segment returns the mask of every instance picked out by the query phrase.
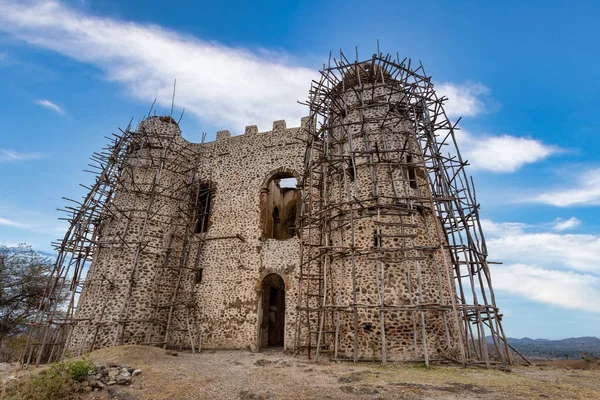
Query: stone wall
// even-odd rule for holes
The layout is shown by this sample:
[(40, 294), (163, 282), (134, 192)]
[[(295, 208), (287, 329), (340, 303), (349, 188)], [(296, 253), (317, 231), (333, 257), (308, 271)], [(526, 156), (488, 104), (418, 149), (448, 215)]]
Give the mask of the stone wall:
[[(264, 238), (265, 211), (264, 196), (275, 188), (274, 178), (285, 176), (301, 177), (304, 153), (303, 131), (300, 127), (287, 129), (284, 121), (275, 121), (272, 131), (259, 133), (255, 126), (247, 127), (244, 135), (232, 136), (226, 131), (218, 132), (216, 141), (201, 145), (189, 143), (182, 138), (178, 126), (169, 118), (153, 117), (143, 122), (136, 134), (113, 201), (105, 212), (94, 258), (88, 272), (75, 317), (76, 323), (68, 342), (69, 354), (78, 354), (96, 348), (128, 343), (191, 347), (191, 343), (207, 348), (260, 348), (259, 330), (262, 318), (262, 279), (269, 274), (279, 274), (285, 283), (285, 347), (293, 346), (296, 299), (295, 272), (299, 258), (299, 240), (294, 230), (285, 241)], [(211, 205), (208, 229), (203, 233), (194, 233), (194, 187), (211, 185)], [(283, 196), (270, 196), (282, 206), (295, 199), (294, 189), (285, 189)], [(288, 225), (295, 218), (287, 216)]]
[[(171, 118), (153, 117), (143, 122), (133, 144), (113, 201), (98, 222), (102, 227), (93, 261), (90, 267), (75, 316), (76, 325), (67, 344), (71, 354), (118, 344), (151, 344), (171, 347), (242, 348), (258, 350), (267, 343), (265, 325), (268, 319), (263, 279), (271, 274), (281, 276), (285, 287), (284, 347), (293, 349), (296, 331), (300, 253), (299, 216), (293, 217), (293, 209), (300, 213), (300, 195), (291, 189), (280, 189), (277, 179), (293, 176), (302, 183), (308, 119), (302, 119), (301, 127), (286, 128), (285, 121), (275, 121), (271, 132), (259, 132), (255, 125), (247, 127), (244, 134), (232, 136), (228, 131), (219, 131), (214, 142), (193, 145), (182, 138), (178, 127)], [(330, 202), (342, 202), (349, 179), (353, 181), (365, 209), (355, 225), (355, 246), (366, 249), (374, 247), (374, 231), (379, 233), (387, 248), (407, 246), (413, 239), (420, 247), (434, 246), (438, 221), (424, 199), (417, 213), (390, 213), (377, 216), (370, 213), (369, 203), (376, 199), (401, 208), (392, 198), (413, 197), (426, 199), (430, 194), (416, 142), (408, 140), (413, 160), (404, 168), (391, 170), (384, 162), (371, 168), (364, 158), (358, 157), (356, 172), (330, 171), (328, 177)], [(357, 299), (359, 304), (377, 305), (380, 301), (376, 276), (382, 264), (386, 272), (385, 303), (403, 305), (417, 303), (416, 281), (422, 281), (423, 302), (446, 302), (455, 293), (453, 284), (449, 285), (441, 262), (431, 253), (421, 259), (418, 273), (414, 263), (364, 255), (356, 259)], [(388, 348), (395, 359), (408, 359), (422, 356), (414, 351), (415, 331), (422, 330), (418, 314), (398, 312), (385, 314)], [(359, 349), (361, 358), (380, 358), (380, 314), (366, 307), (359, 312)], [(349, 276), (350, 266), (347, 259), (332, 259), (330, 266), (336, 298), (328, 302), (347, 305), (353, 302), (353, 291)], [(366, 149), (375, 143), (382, 148), (398, 149), (404, 145), (403, 136), (388, 136), (373, 125), (370, 137), (355, 131), (355, 149)], [(440, 352), (449, 336), (444, 334), (446, 323), (439, 312), (426, 312), (425, 321), (428, 341), (433, 352)], [(206, 232), (194, 233), (197, 203), (194, 199), (194, 188), (210, 188), (210, 215)], [(351, 356), (353, 349), (353, 314), (343, 311), (340, 315), (340, 355)], [(333, 222), (329, 246), (349, 246), (349, 226)], [(300, 344), (305, 345), (306, 327), (300, 327)], [(284, 212), (276, 226), (274, 207)], [(348, 121), (358, 118), (358, 111), (352, 111), (346, 117)], [(366, 111), (377, 115), (385, 110), (374, 107)], [(344, 152), (348, 143), (340, 143), (335, 152)], [(381, 178), (373, 185), (370, 179), (374, 174)], [(407, 122), (390, 120), (401, 128)], [(325, 339), (331, 345), (332, 336)]]

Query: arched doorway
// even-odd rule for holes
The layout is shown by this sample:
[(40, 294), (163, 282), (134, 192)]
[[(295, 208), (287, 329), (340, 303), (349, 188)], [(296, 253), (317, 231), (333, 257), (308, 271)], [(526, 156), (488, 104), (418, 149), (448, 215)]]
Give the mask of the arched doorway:
[(260, 337), (260, 348), (273, 347), (280, 347), (284, 346), (285, 317), (285, 284), (282, 278), (276, 274), (269, 274), (263, 279), (262, 286), (262, 319)]

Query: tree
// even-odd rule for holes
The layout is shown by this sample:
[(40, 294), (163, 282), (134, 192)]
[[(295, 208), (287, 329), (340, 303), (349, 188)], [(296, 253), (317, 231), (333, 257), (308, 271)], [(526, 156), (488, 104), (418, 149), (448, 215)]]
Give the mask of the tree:
[(18, 335), (24, 332), (27, 323), (35, 313), (45, 293), (46, 284), (53, 265), (49, 258), (44, 257), (32, 250), (31, 246), (21, 244), (14, 247), (0, 246), (0, 344), (8, 337)]

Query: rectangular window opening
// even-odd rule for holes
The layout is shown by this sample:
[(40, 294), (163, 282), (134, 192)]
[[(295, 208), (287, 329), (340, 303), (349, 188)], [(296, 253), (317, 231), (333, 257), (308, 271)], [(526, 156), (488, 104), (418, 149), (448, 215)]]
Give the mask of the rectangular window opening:
[(409, 182), (410, 188), (416, 189), (418, 187), (415, 168), (413, 162), (413, 158), (411, 155), (407, 155), (406, 161), (407, 161), (408, 166), (408, 170)]
[(199, 284), (202, 282), (203, 272), (203, 268), (200, 268), (195, 271), (195, 275), (194, 278), (195, 284)]
[(196, 226), (195, 233), (203, 233), (207, 232), (209, 223), (210, 210), (211, 204), (211, 193), (209, 188), (200, 188), (198, 196), (197, 217), (197, 222)]
[(374, 245), (375, 248), (379, 248), (382, 247), (382, 243), (381, 232), (380, 228), (378, 228), (373, 231)]

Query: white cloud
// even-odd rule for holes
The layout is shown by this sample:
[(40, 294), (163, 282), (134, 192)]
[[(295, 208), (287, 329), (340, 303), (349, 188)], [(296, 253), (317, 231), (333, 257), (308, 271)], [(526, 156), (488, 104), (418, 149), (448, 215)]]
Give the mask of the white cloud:
[(462, 130), (456, 131), (457, 140), (463, 159), (469, 161), (473, 169), (477, 169), (486, 170), (499, 173), (509, 173), (517, 170), (525, 165), (540, 161), (560, 151), (557, 147), (547, 145), (537, 140), (528, 138), (519, 137), (508, 135), (493, 136), (489, 135), (479, 135), (475, 136)]
[(39, 100), (35, 100), (35, 104), (39, 105), (44, 108), (48, 109), (55, 112), (60, 115), (66, 115), (66, 111), (60, 106), (46, 99), (37, 99)]
[(548, 228), (555, 229), (570, 228), (578, 225), (580, 221), (574, 217), (565, 221), (557, 219), (548, 224), (533, 225), (515, 222), (499, 223), (483, 219), (482, 226), (487, 238), (487, 246), (490, 259), (503, 261), (506, 265), (494, 265), (492, 269), (493, 287), (498, 290), (515, 294), (536, 301), (571, 308), (599, 312), (600, 294), (600, 235), (566, 234), (547, 232)]
[(569, 271), (563, 271), (541, 268), (534, 265), (514, 264), (494, 268), (493, 275), (493, 285), (496, 290), (512, 293), (536, 301), (563, 307), (595, 312), (600, 312), (600, 278), (587, 274), (581, 274)]
[(43, 154), (38, 152), (31, 152), (27, 153), (19, 152), (13, 150), (0, 148), (0, 162), (22, 161), (27, 160), (38, 159), (43, 157)]
[[(103, 17), (91, 16), (67, 7), (56, 1), (16, 2), (1, 0), (0, 29), (30, 43), (96, 66), (104, 71), (108, 79), (123, 84), (131, 96), (149, 103), (155, 96), (159, 105), (170, 108), (174, 79), (177, 79), (176, 104), (190, 111), (207, 123), (240, 132), (245, 125), (258, 124), (261, 130), (270, 129), (273, 120), (286, 119), (292, 126), (309, 111), (296, 102), (307, 98), (311, 80), (319, 76), (316, 71), (295, 65), (290, 55), (268, 51), (251, 51), (240, 48), (234, 48), (184, 35), (155, 25), (146, 25)], [(481, 84), (468, 82), (464, 84), (444, 83), (435, 86), (439, 93), (448, 97), (446, 110), (450, 116), (474, 116), (488, 111), (482, 97), (489, 93), (489, 89)]]
[(25, 229), (30, 227), (30, 225), (19, 222), (12, 220), (10, 220), (6, 218), (0, 217), (0, 226), (6, 226), (13, 227), (21, 229)]
[(445, 102), (444, 109), (449, 116), (456, 117), (471, 117), (486, 113), (488, 111), (486, 106), (481, 97), (489, 95), (490, 91), (487, 87), (481, 84), (477, 83), (468, 82), (464, 84), (458, 84), (446, 82), (435, 86), (438, 97), (445, 96), (449, 99)]
[(548, 204), (560, 207), (565, 207), (579, 205), (600, 205), (600, 168), (586, 170), (582, 173), (575, 173), (571, 176), (575, 177), (575, 184), (568, 188), (561, 188), (546, 192), (534, 197), (530, 201)]
[(566, 220), (560, 219), (562, 218), (557, 218), (553, 223), (553, 229), (556, 231), (560, 232), (578, 227), (581, 223), (582, 222), (578, 219), (574, 217), (573, 217)]
[(532, 265), (539, 265), (549, 268), (567, 270), (575, 270), (600, 275), (600, 236), (588, 234), (571, 234), (546, 231), (548, 224), (534, 225), (515, 223), (498, 223), (488, 220), (482, 220), (482, 225), (487, 237), (488, 252), (493, 260), (498, 259), (509, 263), (522, 263)]
[(200, 40), (171, 31), (155, 25), (147, 25), (101, 17), (90, 16), (66, 7), (56, 1), (28, 2), (9, 2), (1, 0), (0, 29), (32, 44), (49, 49), (83, 62), (97, 66), (105, 72), (108, 79), (125, 85), (128, 94), (148, 103), (155, 97), (160, 105), (170, 108), (174, 79), (177, 79), (176, 103), (211, 124), (242, 131), (245, 125), (256, 124), (262, 129), (270, 129), (273, 120), (286, 118), (291, 126), (308, 111), (296, 101), (306, 99), (311, 80), (317, 76), (316, 72), (307, 68), (290, 65), (288, 56), (274, 53), (259, 53)]

